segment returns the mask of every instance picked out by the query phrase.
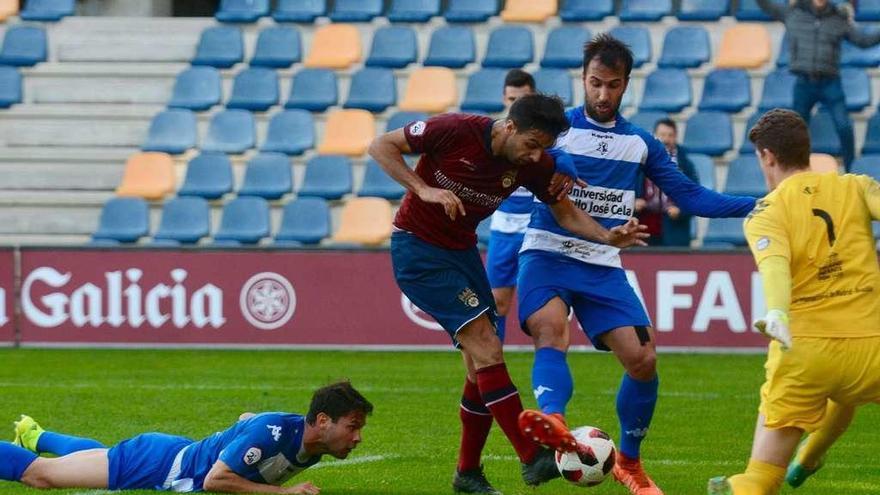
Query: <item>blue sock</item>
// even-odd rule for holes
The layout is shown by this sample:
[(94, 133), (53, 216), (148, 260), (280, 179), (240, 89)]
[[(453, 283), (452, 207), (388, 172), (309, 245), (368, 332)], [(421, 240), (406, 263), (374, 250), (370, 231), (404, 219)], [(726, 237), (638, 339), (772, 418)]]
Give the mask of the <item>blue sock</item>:
[(640, 457), (640, 444), (647, 434), (657, 400), (659, 381), (657, 375), (651, 381), (637, 381), (625, 373), (617, 397), (617, 411), (621, 428), (620, 451), (629, 458), (635, 459)]
[(566, 406), (573, 394), (573, 379), (566, 358), (566, 353), (552, 348), (541, 348), (536, 351), (534, 361), (532, 376), (533, 391), (542, 412), (550, 414), (555, 413), (564, 415)]
[(37, 443), (37, 451), (41, 453), (49, 453), (54, 454), (60, 457), (75, 452), (92, 449), (105, 448), (105, 446), (96, 440), (67, 435), (46, 431), (39, 436)]
[(27, 469), (39, 456), (25, 449), (8, 442), (0, 442), (0, 480), (13, 481), (20, 481), (22, 476)]
[(496, 320), (496, 332), (503, 345), (505, 339), (506, 329), (506, 323), (507, 315), (503, 316), (499, 316)]

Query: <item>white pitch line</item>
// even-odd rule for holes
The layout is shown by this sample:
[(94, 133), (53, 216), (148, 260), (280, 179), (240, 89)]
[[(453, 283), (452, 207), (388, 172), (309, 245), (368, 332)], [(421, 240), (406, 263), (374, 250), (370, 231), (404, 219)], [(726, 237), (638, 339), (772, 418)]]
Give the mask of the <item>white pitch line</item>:
[(403, 457), (398, 454), (389, 454), (387, 455), (374, 455), (328, 462), (324, 463), (320, 463), (312, 467), (311, 469), (329, 468), (332, 467), (352, 465), (378, 462)]

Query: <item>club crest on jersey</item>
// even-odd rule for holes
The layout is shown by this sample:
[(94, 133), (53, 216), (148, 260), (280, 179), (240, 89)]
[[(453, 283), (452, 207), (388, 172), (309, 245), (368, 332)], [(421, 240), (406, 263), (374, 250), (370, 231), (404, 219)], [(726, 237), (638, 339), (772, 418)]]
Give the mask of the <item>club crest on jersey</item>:
[(515, 182), (517, 175), (517, 170), (508, 170), (502, 177), (502, 186), (505, 188), (509, 188), (513, 186)]
[(464, 304), (469, 307), (474, 308), (479, 305), (479, 299), (474, 291), (470, 288), (464, 288), (458, 295), (459, 300)]
[(417, 121), (410, 125), (409, 131), (411, 135), (415, 136), (419, 136), (423, 134), (426, 128), (426, 123), (423, 121)]
[(259, 462), (262, 456), (262, 453), (260, 449), (256, 447), (250, 447), (246, 452), (243, 459), (244, 463), (249, 466)]
[(597, 146), (597, 150), (602, 156), (607, 155), (609, 148), (608, 142), (603, 140), (604, 141), (599, 141)]

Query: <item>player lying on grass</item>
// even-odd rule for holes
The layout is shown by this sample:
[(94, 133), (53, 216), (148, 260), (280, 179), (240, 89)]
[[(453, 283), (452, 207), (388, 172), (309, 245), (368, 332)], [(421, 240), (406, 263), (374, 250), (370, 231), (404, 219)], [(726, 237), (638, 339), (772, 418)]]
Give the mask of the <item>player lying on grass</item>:
[[(321, 490), (309, 481), (288, 487), (279, 486), (290, 478), (320, 461), (322, 454), (344, 459), (361, 441), (361, 430), (374, 407), (346, 381), (324, 386), (314, 393), (308, 413), (305, 417), (287, 413), (242, 414), (239, 421), (226, 430), (196, 442), (187, 438), (159, 433), (147, 433), (122, 442), (109, 449), (95, 440), (45, 431), (32, 419), (24, 415), (17, 424), (14, 443), (0, 442), (0, 479), (19, 482), (34, 488), (83, 488), (116, 490), (141, 489), (180, 492), (270, 493), (315, 495)], [(56, 458), (38, 457), (44, 453), (55, 454)]]
[[(770, 191), (745, 221), (745, 233), (762, 277), (768, 314), (754, 326), (774, 340), (770, 345), (766, 365), (766, 380), (760, 391), (760, 408), (750, 460), (745, 473), (709, 480), (709, 495), (772, 495), (778, 493), (784, 477), (795, 488), (821, 467), (824, 454), (847, 427), (857, 406), (880, 401), (880, 269), (871, 228), (871, 220), (880, 220), (880, 184), (868, 176), (856, 175), (819, 174), (809, 171), (810, 141), (807, 125), (796, 112), (775, 109), (763, 115), (749, 132)], [(805, 431), (809, 436), (786, 473), (786, 467)]]

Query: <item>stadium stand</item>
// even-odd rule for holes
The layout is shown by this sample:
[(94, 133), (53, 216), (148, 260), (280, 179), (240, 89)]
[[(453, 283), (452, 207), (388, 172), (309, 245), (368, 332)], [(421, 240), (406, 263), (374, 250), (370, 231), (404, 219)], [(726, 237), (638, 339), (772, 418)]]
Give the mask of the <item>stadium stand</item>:
[(283, 243), (317, 244), (330, 236), (330, 209), (328, 204), (324, 199), (315, 197), (301, 197), (286, 204), (283, 209), (280, 228), (275, 237), (276, 244)]
[(233, 190), (233, 184), (232, 163), (225, 153), (206, 151), (194, 158), (188, 163), (183, 184), (177, 192), (179, 196), (198, 196), (209, 200), (218, 199)]
[(639, 106), (640, 110), (653, 110), (673, 113), (682, 111), (686, 107), (690, 106), (692, 100), (691, 87), (687, 72), (682, 69), (657, 69), (648, 76), (645, 82), (643, 95)]
[(221, 241), (220, 244), (232, 244), (236, 243), (247, 244), (256, 244), (262, 239), (269, 236), (270, 230), (269, 206), (265, 199), (252, 196), (242, 196), (231, 200), (223, 206), (220, 226), (214, 235), (214, 241)]
[(181, 154), (192, 148), (196, 147), (197, 141), (196, 116), (192, 111), (185, 109), (169, 109), (156, 115), (151, 122), (147, 139), (142, 147), (142, 151), (155, 151), (173, 154)]
[(874, 154), (880, 154), (880, 113), (876, 113), (867, 121), (867, 128), (865, 134), (864, 143), (861, 151), (863, 155)]
[(244, 56), (244, 44), (241, 30), (237, 27), (225, 26), (216, 26), (205, 29), (202, 33), (192, 63), (194, 65), (205, 65), (223, 69), (229, 68), (242, 61)]
[(293, 64), (301, 61), (302, 55), (302, 46), (300, 33), (296, 28), (290, 27), (277, 26), (263, 29), (258, 35), (254, 54), (250, 61), (250, 65), (255, 66), (275, 68), (288, 68)]
[(628, 120), (637, 126), (650, 132), (652, 132), (655, 124), (658, 120), (669, 117), (666, 112), (654, 111), (640, 111), (637, 113), (632, 115)]
[(275, 114), (270, 119), (265, 140), (260, 149), (267, 152), (278, 152), (290, 155), (300, 155), (315, 146), (315, 124), (312, 116), (308, 111), (297, 109), (288, 109)]
[(774, 108), (793, 108), (793, 95), (796, 78), (792, 73), (785, 69), (778, 69), (769, 73), (764, 79), (763, 90), (760, 102), (757, 109), (765, 111)]
[(746, 246), (746, 241), (743, 230), (743, 219), (739, 218), (709, 218), (707, 231), (703, 241), (703, 247), (710, 248), (722, 248), (742, 246)]
[(573, 106), (574, 100), (572, 86), (572, 79), (568, 71), (564, 69), (558, 69), (544, 68), (535, 72), (534, 76), (537, 90), (543, 93), (556, 95), (560, 97), (566, 107)]
[[(735, 15), (736, 19), (740, 21), (770, 21), (771, 19), (758, 5), (756, 0), (739, 0), (737, 9)], [(774, 0), (775, 3), (780, 4), (786, 3), (786, 0)]]
[(437, 29), (431, 35), (428, 53), (423, 63), (424, 67), (437, 66), (459, 69), (474, 61), (476, 56), (475, 40), (473, 33), (469, 28), (461, 26), (446, 26)]
[(195, 111), (209, 110), (212, 106), (219, 104), (222, 98), (222, 85), (220, 72), (214, 67), (203, 66), (189, 67), (177, 75), (168, 107), (189, 109)]
[(541, 63), (542, 67), (575, 69), (581, 67), (583, 60), (583, 46), (592, 37), (591, 30), (578, 26), (564, 26), (553, 29), (547, 36), (544, 53)]
[(449, 0), (447, 8), (443, 15), (448, 22), (456, 22), (473, 23), (484, 22), (492, 16), (497, 15), (499, 7), (498, 0)]
[(562, 6), (559, 11), (559, 15), (562, 20), (568, 22), (576, 22), (599, 21), (613, 14), (614, 8), (614, 4), (613, 0), (562, 0)]
[(728, 172), (724, 192), (730, 194), (734, 194), (758, 197), (763, 197), (767, 192), (767, 188), (765, 180), (759, 166), (757, 157), (753, 154), (745, 154), (738, 157), (732, 161), (728, 167)]
[(757, 122), (760, 117), (764, 112), (764, 110), (759, 109), (752, 114), (747, 121), (743, 133), (740, 149), (740, 154), (749, 154), (754, 153), (755, 149), (754, 146), (748, 138), (749, 131)]
[(13, 67), (0, 66), (0, 108), (7, 108), (22, 101), (23, 96), (22, 91), (22, 79), (21, 75), (17, 69)]
[(855, 174), (862, 174), (870, 176), (876, 180), (880, 181), (880, 155), (874, 154), (865, 154), (853, 161), (851, 172)]
[(721, 156), (733, 147), (733, 130), (730, 116), (726, 112), (712, 111), (698, 111), (688, 119), (683, 145), (688, 151), (714, 156)]
[(221, 0), (220, 6), (215, 15), (218, 21), (224, 22), (245, 23), (255, 22), (261, 17), (269, 15), (269, 0)]
[(344, 156), (328, 155), (319, 155), (307, 161), (303, 182), (297, 193), (299, 197), (306, 196), (320, 197), (329, 200), (337, 200), (352, 192), (352, 179), (351, 160)]
[(639, 68), (646, 63), (650, 62), (653, 56), (653, 52), (650, 32), (645, 27), (629, 25), (620, 25), (610, 29), (609, 34), (627, 44), (631, 49), (633, 53), (634, 63), (634, 68)]
[(501, 97), (503, 90), (505, 77), (508, 70), (496, 68), (486, 68), (473, 73), (469, 76), (464, 100), (461, 104), (461, 111), (500, 112), (504, 107)]
[(401, 111), (437, 113), (444, 112), (456, 104), (458, 97), (455, 73), (449, 69), (442, 67), (426, 67), (415, 70), (410, 75), (405, 94), (399, 105)]
[(509, 22), (534, 22), (539, 23), (544, 22), (549, 18), (556, 15), (557, 11), (557, 0), (506, 0), (504, 7), (500, 14), (502, 21)]
[(24, 9), (20, 13), (21, 20), (32, 21), (59, 21), (64, 17), (74, 15), (75, 11), (75, 0), (26, 0)]
[(0, 22), (6, 22), (10, 18), (19, 15), (19, 0), (0, 0)]
[(401, 26), (390, 26), (377, 29), (373, 36), (370, 52), (365, 64), (369, 67), (404, 68), (418, 59), (418, 46), (415, 31), (409, 27)]
[(393, 201), (401, 199), (405, 193), (406, 189), (382, 170), (376, 161), (370, 158), (366, 164), (363, 181), (360, 189), (356, 195), (363, 197), (378, 197)]
[(869, 77), (867, 73), (864, 69), (851, 67), (845, 67), (841, 69), (841, 79), (846, 103), (846, 107), (849, 112), (858, 112), (863, 110), (870, 105), (872, 97)]
[(153, 200), (161, 199), (174, 191), (176, 182), (174, 170), (174, 162), (169, 154), (156, 152), (145, 152), (132, 155), (126, 162), (123, 177), (116, 191), (118, 196), (135, 196)]
[(362, 52), (360, 36), (356, 27), (348, 24), (330, 24), (318, 27), (312, 35), (312, 47), (304, 62), (305, 66), (311, 68), (344, 69), (361, 60)]
[(720, 43), (715, 62), (715, 68), (727, 68), (758, 69), (770, 60), (771, 49), (769, 34), (764, 26), (759, 24), (736, 24), (727, 29), (724, 33)]
[(688, 157), (693, 164), (701, 185), (709, 189), (716, 190), (715, 165), (711, 157), (703, 154), (693, 153), (689, 153)]
[(789, 43), (787, 34), (783, 34), (779, 49), (777, 52), (778, 53), (776, 63), (777, 67), (788, 67), (790, 60), (790, 54)]
[(711, 47), (708, 32), (701, 26), (676, 26), (667, 31), (665, 35), (661, 55), (657, 66), (667, 68), (697, 68), (711, 59)]
[(334, 22), (368, 22), (382, 13), (383, 4), (383, 0), (335, 0), (333, 9), (330, 13), (329, 17)]
[(290, 194), (293, 189), (293, 181), (291, 165), (287, 156), (281, 153), (266, 152), (258, 154), (249, 160), (246, 167), (242, 184), (238, 191), (238, 196), (258, 196), (268, 200), (277, 200), (286, 194)]
[(322, 140), (318, 146), (317, 151), (322, 154), (338, 154), (354, 156), (359, 156), (365, 153), (372, 139), (376, 136), (375, 121), (373, 115), (368, 111), (357, 109), (332, 111), (327, 118)]
[(174, 243), (187, 244), (194, 244), (210, 234), (210, 208), (207, 201), (202, 197), (177, 197), (169, 200), (163, 205), (161, 219), (159, 227), (153, 236), (154, 242), (158, 241), (166, 245)]
[(408, 123), (421, 120), (423, 121), (429, 118), (428, 114), (421, 112), (400, 111), (390, 116), (387, 121), (385, 131), (388, 132), (404, 127)]
[(380, 198), (370, 198), (360, 197), (349, 200), (343, 207), (340, 217), (340, 224), (333, 236), (333, 240), (338, 243), (372, 245), (379, 245), (390, 239), (392, 228), (392, 207), (387, 200)]
[(312, 23), (317, 17), (325, 15), (327, 9), (326, 0), (276, 0), (276, 6), (272, 13), (273, 19), (278, 22), (289, 22)]
[(245, 152), (255, 146), (255, 121), (252, 113), (242, 109), (227, 109), (215, 114), (211, 119), (206, 137), (202, 141), (202, 150), (207, 151), (213, 151), (236, 154)]
[(494, 29), (490, 34), (485, 56), (482, 63), (483, 67), (520, 68), (534, 59), (534, 42), (532, 32), (525, 26), (501, 26)]
[(705, 80), (699, 110), (711, 110), (735, 113), (751, 105), (751, 85), (749, 77), (746, 71), (738, 69), (715, 69), (709, 73)]
[(875, 46), (864, 49), (856, 46), (848, 41), (844, 41), (841, 50), (841, 64), (844, 66), (870, 68), (880, 66), (880, 47)]
[(440, 14), (440, 0), (392, 0), (390, 8), (387, 15), (388, 20), (392, 22), (428, 22), (431, 18)]
[(859, 0), (856, 5), (855, 16), (856, 20), (860, 22), (875, 22), (880, 21), (880, 1), (876, 0)]
[(322, 112), (338, 103), (338, 89), (336, 73), (331, 70), (325, 69), (307, 69), (301, 70), (294, 75), (290, 88), (289, 98), (285, 104), (285, 108), (292, 109), (302, 109), (317, 112)]
[(618, 16), (622, 22), (649, 22), (658, 21), (663, 17), (672, 14), (672, 0), (622, 0)]
[(834, 155), (839, 155), (841, 151), (841, 143), (836, 130), (833, 119), (829, 111), (822, 105), (812, 116), (809, 124), (811, 139), (812, 151), (818, 153), (824, 153)]
[(236, 109), (243, 109), (253, 111), (265, 111), (279, 102), (279, 88), (277, 75), (273, 69), (262, 67), (249, 67), (238, 73), (235, 77), (231, 96), (227, 104), (227, 108)]
[(373, 112), (382, 112), (390, 106), (395, 105), (397, 100), (395, 78), (392, 69), (376, 67), (366, 67), (354, 73), (351, 80), (349, 95), (343, 107), (347, 109), (361, 109)]
[(677, 14), (678, 20), (689, 21), (717, 21), (723, 16), (728, 15), (730, 8), (730, 0), (681, 0), (680, 6)]
[(93, 239), (104, 240), (108, 239), (122, 243), (132, 243), (147, 235), (149, 231), (149, 208), (147, 203), (143, 198), (113, 198), (106, 202), (100, 214), (99, 226), (93, 235)]
[(4, 35), (2, 49), (0, 49), (0, 65), (30, 67), (47, 60), (48, 53), (46, 33), (43, 28), (35, 26), (14, 25), (8, 28)]

